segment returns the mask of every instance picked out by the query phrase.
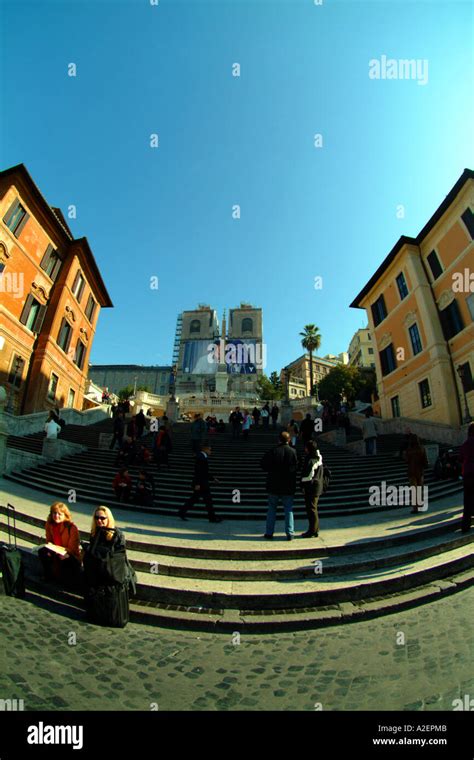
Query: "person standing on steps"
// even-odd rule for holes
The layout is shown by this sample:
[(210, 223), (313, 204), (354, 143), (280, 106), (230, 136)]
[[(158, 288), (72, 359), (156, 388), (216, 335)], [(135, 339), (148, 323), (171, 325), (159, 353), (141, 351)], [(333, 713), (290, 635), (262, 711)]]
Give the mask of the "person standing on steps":
[(191, 442), (192, 450), (196, 455), (199, 454), (204, 436), (206, 433), (206, 424), (201, 417), (200, 413), (196, 413), (194, 419), (193, 423), (191, 425)]
[(135, 421), (136, 429), (136, 434), (138, 439), (141, 438), (146, 427), (146, 418), (142, 410), (136, 415)]
[(464, 534), (471, 530), (471, 521), (474, 510), (474, 422), (471, 422), (468, 428), (468, 435), (467, 439), (462, 445), (459, 452), (462, 465), (463, 486), (464, 496), (464, 505), (461, 529)]
[(310, 440), (305, 443), (305, 456), (303, 462), (301, 476), (301, 487), (303, 491), (306, 511), (308, 519), (308, 530), (300, 536), (304, 538), (317, 537), (319, 533), (319, 527), (318, 504), (319, 498), (323, 491), (323, 460), (315, 441)]
[(230, 414), (229, 421), (232, 427), (232, 438), (237, 440), (240, 436), (241, 427), (243, 423), (243, 419), (244, 419), (239, 407), (237, 406), (234, 411)]
[(110, 445), (110, 450), (114, 449), (117, 440), (121, 449), (123, 441), (125, 428), (124, 421), (124, 416), (123, 412), (118, 412), (114, 420), (113, 425), (113, 438)]
[(373, 418), (373, 412), (369, 407), (365, 413), (365, 418), (362, 429), (362, 433), (365, 444), (365, 452), (367, 456), (376, 455), (376, 449), (377, 429), (376, 424)]
[(268, 401), (261, 410), (262, 424), (264, 428), (268, 428), (269, 424), (270, 415), (270, 411), (268, 403)]
[(314, 427), (314, 423), (311, 417), (311, 413), (307, 413), (305, 418), (302, 422), (300, 428), (300, 432), (302, 440), (304, 447), (310, 441), (312, 440)]
[(285, 529), (287, 540), (292, 540), (294, 535), (294, 526), (293, 505), (296, 488), (297, 456), (296, 452), (289, 444), (290, 436), (285, 430), (279, 434), (279, 444), (264, 455), (261, 461), (261, 468), (267, 472), (266, 488), (268, 495), (268, 508), (265, 533), (264, 538), (272, 540), (275, 526), (277, 505), (281, 499), (285, 512)]
[(222, 522), (222, 518), (218, 517), (215, 512), (210, 487), (210, 482), (220, 483), (221, 482), (209, 472), (209, 458), (211, 454), (211, 447), (206, 440), (201, 445), (201, 451), (196, 455), (194, 476), (192, 483), (193, 493), (185, 503), (178, 511), (179, 517), (183, 520), (187, 520), (186, 515), (187, 511), (197, 503), (202, 497), (208, 513), (209, 522), (216, 523)]
[(290, 444), (292, 448), (296, 448), (296, 444), (298, 435), (298, 427), (296, 422), (292, 419), (289, 423), (287, 429), (288, 432), (290, 437)]
[(252, 412), (253, 420), (254, 418), (255, 427), (258, 427), (261, 414), (260, 415), (260, 410), (255, 406)]
[(56, 420), (56, 416), (54, 412), (50, 412), (50, 413), (44, 427), (44, 431), (46, 432), (46, 438), (51, 440), (52, 439), (57, 439), (58, 434), (61, 432), (61, 427)]
[(272, 424), (274, 428), (276, 426), (279, 414), (279, 409), (277, 405), (278, 404), (274, 404), (271, 410), (270, 415), (272, 419)]
[(243, 436), (244, 440), (247, 440), (249, 435), (250, 428), (252, 424), (252, 417), (249, 413), (248, 410), (244, 410), (242, 430), (243, 430)]
[(408, 446), (405, 450), (404, 454), (404, 458), (407, 463), (407, 473), (410, 486), (415, 486), (417, 490), (412, 510), (412, 513), (416, 513), (419, 511), (426, 511), (428, 504), (419, 503), (417, 497), (419, 492), (419, 488), (423, 488), (424, 474), (424, 469), (428, 467), (428, 462), (426, 452), (417, 435), (410, 435)]

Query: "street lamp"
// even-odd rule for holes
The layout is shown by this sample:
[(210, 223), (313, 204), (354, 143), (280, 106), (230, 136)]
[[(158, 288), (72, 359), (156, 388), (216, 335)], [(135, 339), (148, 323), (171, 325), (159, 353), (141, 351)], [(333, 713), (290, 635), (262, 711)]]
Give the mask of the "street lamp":
[(465, 372), (463, 365), (458, 365), (457, 370), (458, 375), (460, 379), (463, 391), (465, 408), (464, 420), (464, 424), (468, 424), (473, 420), (469, 412), (469, 408), (468, 407), (466, 391), (464, 382)]

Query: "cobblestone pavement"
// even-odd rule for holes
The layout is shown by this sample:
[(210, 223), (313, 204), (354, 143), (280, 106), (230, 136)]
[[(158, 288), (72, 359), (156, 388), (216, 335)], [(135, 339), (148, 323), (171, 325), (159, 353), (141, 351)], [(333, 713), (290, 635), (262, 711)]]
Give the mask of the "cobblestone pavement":
[(123, 630), (101, 628), (51, 611), (31, 602), (0, 596), (0, 699), (24, 699), (24, 710), (318, 710), (452, 710), (452, 700), (474, 694), (474, 589), (467, 589), (450, 597), (407, 611), (369, 621), (311, 631), (258, 635), (237, 635), (187, 632), (130, 624)]

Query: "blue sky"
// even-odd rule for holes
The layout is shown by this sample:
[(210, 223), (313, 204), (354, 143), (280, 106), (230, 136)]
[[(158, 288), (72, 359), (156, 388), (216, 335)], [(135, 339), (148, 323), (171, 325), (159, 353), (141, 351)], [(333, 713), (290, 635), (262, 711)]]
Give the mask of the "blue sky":
[[(23, 161), (51, 206), (77, 206), (77, 219), (68, 220), (75, 237), (87, 236), (116, 308), (101, 312), (91, 358), (92, 363), (169, 363), (177, 313), (204, 301), (221, 312), (245, 300), (262, 307), (269, 374), (303, 353), (297, 335), (306, 323), (318, 324), (323, 337), (320, 355), (345, 351), (354, 331), (365, 324), (365, 313), (348, 306), (402, 233), (416, 236), (465, 168), (472, 167), (473, 9), (471, 2), (325, 1), (318, 7), (313, 0), (200, 1), (160, 0), (156, 7), (147, 0), (0, 1), (2, 29), (1, 80), (1, 163), (4, 168)], [(369, 78), (369, 60), (387, 58), (428, 60), (428, 81)], [(232, 205), (240, 204), (241, 219), (232, 219)], [(77, 64), (77, 77), (67, 76), (69, 63)], [(158, 134), (159, 148), (150, 147), (150, 134)], [(322, 134), (323, 147), (314, 147), (314, 134)], [(240, 77), (231, 76), (233, 63), (240, 63)], [(150, 289), (150, 277), (159, 277), (159, 289)], [(313, 287), (317, 276), (323, 277), (321, 290)], [(404, 219), (396, 215), (398, 206), (404, 206)]]

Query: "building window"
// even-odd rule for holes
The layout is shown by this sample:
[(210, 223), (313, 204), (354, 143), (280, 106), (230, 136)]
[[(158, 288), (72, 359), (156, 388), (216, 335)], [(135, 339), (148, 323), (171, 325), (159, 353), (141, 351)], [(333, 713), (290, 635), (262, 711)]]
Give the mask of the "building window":
[(12, 205), (3, 219), (6, 226), (11, 230), (14, 235), (18, 238), (26, 223), (29, 217), (29, 215), (17, 199)]
[(471, 370), (469, 362), (464, 363), (466, 364), (461, 365), (462, 375), (462, 384), (465, 392), (467, 393), (474, 390), (474, 384)]
[(244, 318), (242, 322), (242, 332), (253, 332), (253, 320), (250, 318)]
[(371, 356), (374, 352), (373, 348), (368, 348), (368, 354), (371, 354)]
[(371, 336), (369, 332), (367, 335), (368, 340), (371, 340)]
[(383, 295), (382, 294), (372, 306), (371, 306), (374, 324), (376, 326), (382, 322), (386, 318), (387, 312)]
[(79, 303), (82, 297), (85, 285), (85, 281), (80, 271), (76, 275), (73, 285), (72, 290), (73, 294)]
[(200, 333), (201, 329), (201, 325), (200, 320), (195, 319), (191, 321), (190, 326), (190, 333)]
[(415, 323), (409, 327), (409, 331), (413, 353), (415, 355), (421, 352), (423, 349), (419, 332), (417, 324)]
[(85, 312), (87, 319), (92, 323), (95, 312), (96, 307), (96, 303), (92, 295), (89, 295)]
[(48, 388), (48, 392), (47, 396), (50, 401), (55, 401), (57, 389), (59, 381), (59, 377), (56, 374), (52, 373), (50, 379)]
[(33, 332), (38, 333), (40, 332), (43, 322), (47, 307), (38, 301), (30, 294), (27, 298), (20, 317), (20, 322)]
[(452, 338), (464, 328), (463, 322), (456, 299), (454, 299), (445, 309), (440, 311), (440, 318), (445, 339), (449, 340)]
[(421, 400), (422, 408), (426, 408), (432, 405), (431, 394), (430, 392), (429, 381), (426, 379), (419, 383), (420, 398)]
[(472, 319), (474, 322), (474, 293), (472, 294), (466, 298), (466, 302)]
[(74, 362), (82, 371), (83, 367), (86, 348), (84, 344), (83, 344), (81, 340), (78, 340), (76, 347)]
[(442, 273), (442, 267), (437, 254), (435, 250), (434, 250), (428, 255), (427, 260), (429, 265), (434, 279), (435, 281)]
[(408, 294), (408, 290), (405, 278), (403, 272), (396, 277), (396, 281), (398, 288), (401, 300), (403, 300)]
[(52, 245), (48, 245), (47, 249), (44, 255), (40, 265), (41, 267), (52, 280), (55, 281), (59, 272), (61, 264), (61, 260)]
[(399, 396), (398, 398), (398, 396), (391, 398), (392, 415), (394, 418), (402, 416), (400, 414)]
[(470, 207), (468, 207), (465, 212), (461, 215), (461, 219), (462, 219), (470, 235), (471, 239), (474, 239), (474, 215)]
[(390, 373), (396, 369), (396, 364), (394, 352), (392, 343), (383, 350), (379, 352), (380, 359), (382, 371), (382, 375), (386, 375)]
[(65, 318), (63, 318), (58, 336), (57, 342), (60, 348), (67, 354), (69, 347), (72, 334), (72, 329), (70, 325)]
[(68, 397), (67, 405), (70, 409), (74, 407), (75, 397), (76, 393), (74, 389), (70, 388), (69, 390)]
[(22, 380), (23, 372), (25, 364), (25, 360), (21, 356), (14, 354), (8, 379), (8, 383), (16, 388), (20, 388)]

